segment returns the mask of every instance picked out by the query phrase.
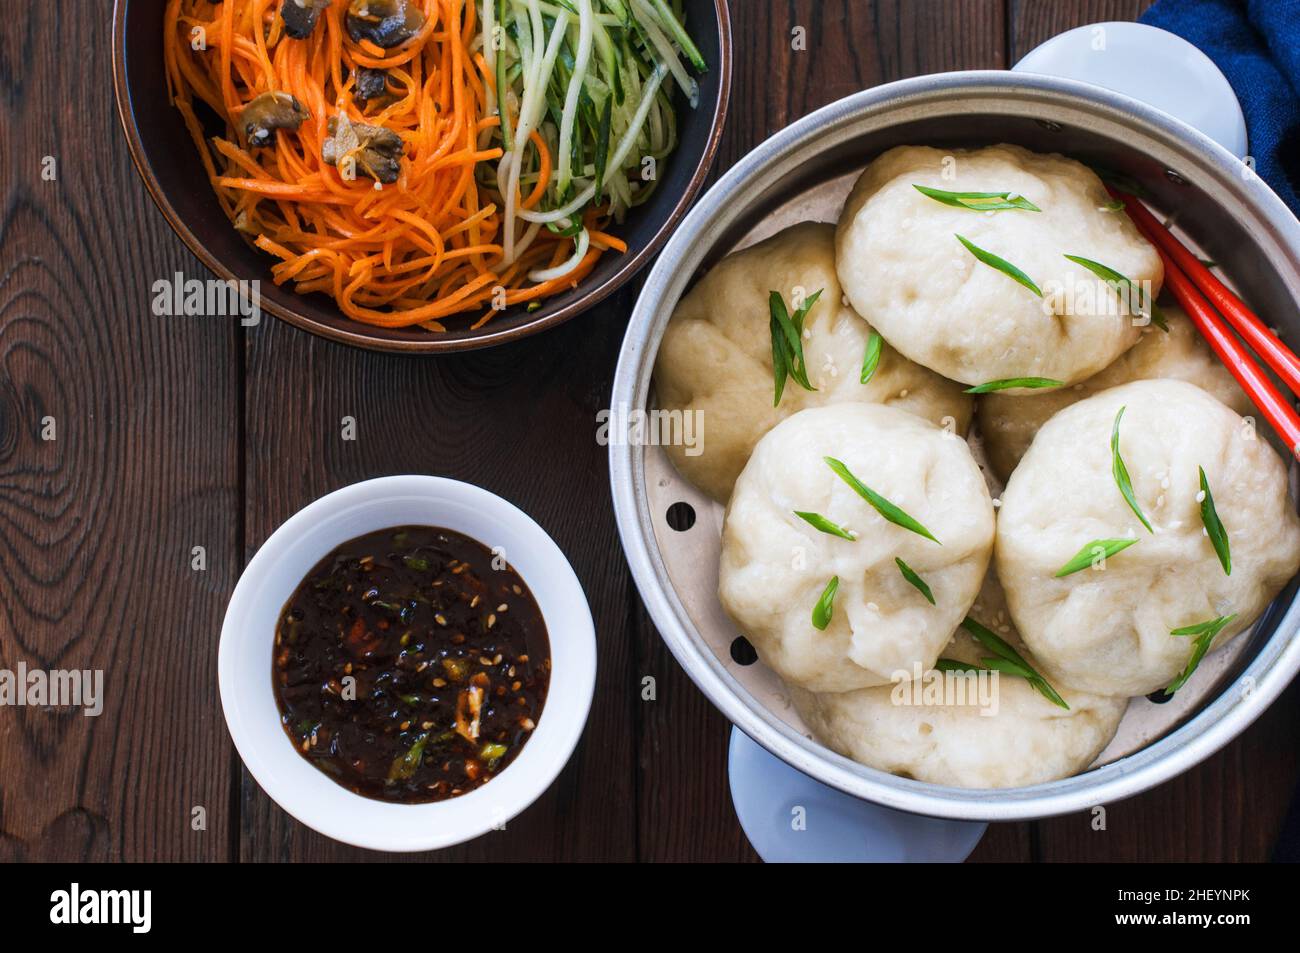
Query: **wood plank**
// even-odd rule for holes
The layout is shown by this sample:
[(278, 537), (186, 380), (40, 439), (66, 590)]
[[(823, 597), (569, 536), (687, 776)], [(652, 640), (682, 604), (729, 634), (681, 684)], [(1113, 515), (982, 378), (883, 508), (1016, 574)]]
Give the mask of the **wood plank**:
[[(1223, 751), (1182, 776), (1146, 794), (1107, 807), (1105, 832), (1093, 829), (1091, 812), (1043, 821), (1037, 831), (1043, 861), (1267, 861), (1300, 776), (1300, 694), (1294, 685), (1257, 723)], [(1065, 3), (1042, 0), (1011, 0), (1011, 53), (1014, 60), (1051, 36), (1079, 25), (1110, 20), (1134, 20), (1151, 4), (1149, 0), (1074, 0)]]
[[(596, 442), (596, 412), (607, 405), (615, 358), (633, 295), (626, 289), (601, 307), (547, 334), (511, 345), (439, 359), (382, 355), (330, 344), (275, 322), (248, 334), (247, 556), (283, 521), (308, 502), (343, 485), (381, 475), (410, 472), (443, 475), (479, 484), (522, 507), (551, 534), (571, 561), (587, 593), (596, 622), (599, 658), (595, 701), (582, 743), (552, 790), (502, 832), (493, 832), (461, 847), (418, 857), (442, 860), (629, 860), (635, 859), (634, 703), (637, 698), (628, 628), (629, 574), (619, 548), (610, 499), (606, 450)], [(337, 844), (291, 820), (244, 773), (240, 856), (246, 860), (333, 860), (394, 859)], [(356, 418), (358, 440), (341, 440), (341, 418)]]
[[(735, 54), (732, 94), (727, 127), (714, 168), (715, 176), (730, 167), (760, 142), (802, 116), (840, 98), (887, 81), (932, 72), (960, 69), (996, 69), (1005, 66), (1004, 0), (965, 0), (957, 5), (948, 0), (731, 0)], [(804, 49), (791, 49), (801, 29)]]
[(1039, 823), (1042, 860), (1062, 862), (1263, 862), (1270, 859), (1300, 773), (1300, 685), (1296, 683), (1238, 739), (1207, 761), (1156, 789), (1126, 801), (1105, 805), (1105, 830), (1094, 830), (1092, 811)]
[[(926, 72), (1004, 66), (1004, 24), (1002, 0), (984, 0), (956, 5), (936, 0), (877, 2), (841, 2), (732, 0), (736, 58), (730, 114), (714, 172), (715, 176), (781, 127), (833, 100), (880, 83)], [(734, 817), (725, 764), (730, 725), (699, 692), (663, 644), (638, 599), (635, 609), (639, 674), (656, 678), (657, 701), (639, 703), (639, 807), (640, 857), (646, 860), (758, 860)], [(1022, 861), (1030, 856), (1027, 825), (1005, 825), (987, 835), (973, 859)], [(791, 49), (798, 27), (805, 29), (806, 50)]]
[[(753, 860), (730, 804), (724, 765), (728, 726), (665, 651), (630, 587), (610, 515), (604, 450), (594, 442), (595, 411), (604, 406), (632, 291), (545, 337), (480, 354), (428, 360), (373, 355), (323, 343), (272, 321), (247, 335), (248, 500), (239, 526), (240, 331), (220, 319), (167, 319), (150, 314), (151, 283), (176, 272), (206, 278), (147, 198), (127, 158), (111, 102), (106, 21), (63, 17), (41, 4), (18, 10), (0, 40), (0, 163), (4, 201), (0, 229), (0, 523), (0, 667), (105, 668), (107, 702), (103, 716), (0, 708), (0, 860), (188, 860), (243, 859), (373, 859), (313, 834), (283, 815), (246, 776), (239, 785), (239, 827), (229, 805), (233, 757), (216, 698), (215, 647), (222, 613), (243, 559), (289, 514), (324, 492), (365, 477), (405, 471), (442, 473), (484, 484), (529, 509), (567, 551), (591, 597), (601, 651), (597, 698), (584, 742), (553, 790), (505, 831), (435, 856), (439, 859)], [(963, 3), (736, 0), (737, 66), (731, 120), (713, 176), (785, 124), (827, 102), (886, 80), (940, 69), (1003, 67), (1051, 35), (1082, 23), (1136, 17), (1147, 0), (1006, 0)], [(1093, 832), (1088, 814), (991, 829), (971, 860), (1266, 860), (1300, 771), (1300, 687), (1295, 687), (1226, 751), (1161, 789), (1108, 808), (1106, 832)], [(362, 439), (346, 444), (337, 435), (343, 414), (358, 417)], [(42, 181), (39, 162), (46, 153), (58, 160), (58, 180)], [(57, 421), (58, 440), (40, 440), (40, 420), (49, 414)], [(192, 545), (206, 547), (207, 571), (188, 568)], [(640, 701), (640, 679), (657, 678), (657, 701)], [(207, 831), (190, 830), (192, 807), (207, 808)], [(807, 50), (791, 50), (794, 27), (806, 29)], [(65, 68), (68, 49), (76, 49), (80, 69)]]
[(1012, 65), (1035, 47), (1054, 36), (1079, 26), (1110, 21), (1132, 21), (1137, 19), (1155, 0), (1009, 0), (1009, 49)]
[[(216, 643), (226, 600), (237, 575), (238, 402), (240, 332), (227, 318), (163, 318), (151, 314), (152, 282), (177, 273), (206, 278), (149, 200), (128, 158), (113, 102), (107, 16), (74, 16), (48, 3), (10, 9), (0, 43), (0, 185), (4, 195), (0, 236), (0, 668), (103, 669), (105, 704), (99, 718), (67, 710), (0, 708), (0, 860), (219, 860), (229, 858), (231, 751), (217, 696)], [(198, 544), (206, 548), (207, 570), (192, 571), (190, 550)], [(207, 830), (191, 830), (191, 809), (206, 808)], [(54, 418), (56, 440), (42, 440), (42, 418)], [(54, 181), (41, 178), (46, 154), (56, 161)]]
[(972, 863), (1005, 863), (1024, 862), (1034, 859), (1034, 846), (1033, 825), (1026, 823), (990, 823), (985, 835), (967, 860)]

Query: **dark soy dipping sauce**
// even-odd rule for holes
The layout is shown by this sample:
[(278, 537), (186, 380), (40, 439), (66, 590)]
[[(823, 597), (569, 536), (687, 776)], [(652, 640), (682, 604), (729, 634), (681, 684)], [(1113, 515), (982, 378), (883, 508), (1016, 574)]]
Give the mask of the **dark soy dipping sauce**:
[(424, 526), (400, 526), (365, 535), (340, 545), (310, 571), (283, 609), (276, 630), (272, 677), (284, 729), (300, 754), (350, 791), (380, 800), (413, 803), (448, 799), (482, 786), (511, 763), (533, 732), (545, 703), (551, 667), (547, 633), (541, 612), (521, 576), (480, 542), (450, 530)]

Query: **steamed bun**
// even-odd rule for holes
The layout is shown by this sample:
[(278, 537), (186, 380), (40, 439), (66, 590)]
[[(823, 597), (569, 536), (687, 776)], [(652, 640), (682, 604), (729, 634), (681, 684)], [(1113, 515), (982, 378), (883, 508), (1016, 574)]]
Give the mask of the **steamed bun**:
[[(762, 660), (788, 683), (823, 692), (845, 691), (888, 683), (895, 671), (930, 667), (977, 595), (989, 560), (994, 529), (993, 510), (985, 482), (965, 441), (907, 412), (875, 404), (844, 403), (803, 410), (780, 423), (760, 440), (737, 482), (724, 519), (719, 586), (720, 602), (739, 628), (747, 634)], [(827, 465), (825, 457), (837, 458), (865, 485), (906, 512), (937, 538), (939, 543), (887, 521)], [(812, 625), (812, 611), (832, 576), (840, 579), (829, 627), (820, 631)], [(817, 530), (794, 513), (811, 511), (856, 534), (853, 542)], [(932, 605), (904, 577), (894, 559), (900, 558), (930, 586), (937, 605)]]
[(985, 452), (995, 471), (1004, 480), (1010, 475), (1039, 429), (1051, 416), (1065, 407), (1100, 391), (1136, 380), (1167, 378), (1179, 379), (1197, 385), (1239, 414), (1253, 414), (1251, 402), (1226, 368), (1217, 359), (1185, 314), (1175, 306), (1165, 306), (1163, 310), (1168, 322), (1168, 334), (1152, 325), (1145, 329), (1138, 344), (1101, 372), (1072, 387), (1043, 392), (1011, 395), (1002, 393), (983, 394), (977, 402), (977, 414)]
[[(1042, 427), (1003, 491), (997, 531), (996, 562), (1015, 625), (1047, 675), (1081, 690), (1114, 695), (1145, 695), (1168, 686), (1189, 662), (1195, 639), (1170, 635), (1171, 630), (1235, 614), (1212, 644), (1218, 648), (1247, 628), (1300, 566), (1300, 522), (1289, 501), (1287, 471), (1274, 450), (1238, 415), (1195, 385), (1168, 379), (1135, 382), (1098, 393), (1059, 412)], [(1230, 539), (1231, 575), (1226, 575), (1204, 529), (1199, 500), (1199, 466), (1204, 468), (1217, 513)], [(1053, 575), (1092, 541), (1131, 536), (1138, 542), (1094, 567), (1057, 579)], [(1111, 431), (1121, 406), (1120, 448), (1138, 503), (1155, 530), (1150, 534), (1124, 501), (1112, 472)]]
[[(1022, 678), (1000, 674), (984, 675), (985, 694), (981, 696), (970, 676), (948, 676), (953, 687), (937, 704), (925, 696), (925, 690), (937, 690), (943, 675), (933, 671), (917, 682), (831, 694), (816, 694), (791, 687), (792, 702), (816, 739), (839, 754), (871, 767), (925, 782), (969, 788), (1005, 788), (1032, 785), (1071, 776), (1088, 767), (1115, 734), (1127, 705), (1127, 699), (1093, 695), (1054, 685), (1070, 709), (1063, 709), (1048, 701)], [(971, 615), (993, 630), (1038, 668), (1016, 633), (1005, 622), (1001, 591), (992, 572)], [(943, 658), (977, 665), (992, 653), (961, 628), (941, 654)]]
[[(1157, 294), (1164, 275), (1160, 257), (1122, 212), (1105, 210), (1110, 199), (1098, 177), (1082, 164), (1058, 155), (1040, 155), (1010, 144), (972, 150), (941, 150), (928, 147), (898, 147), (868, 165), (851, 192), (836, 232), (837, 271), (850, 302), (901, 354), (947, 377), (973, 385), (1012, 378), (1041, 377), (1073, 384), (1098, 372), (1138, 341), (1140, 320), (1119, 305), (1119, 297), (1089, 271), (1064, 257), (1068, 254), (1099, 262)], [(1025, 197), (1040, 209), (985, 212), (950, 206), (917, 192), (914, 184), (951, 192), (1009, 192)], [(957, 239), (958, 234), (1023, 271), (1045, 295), (1043, 299), (992, 266), (980, 262)]]
[[(654, 373), (659, 407), (667, 411), (702, 412), (703, 438), (698, 448), (670, 445), (665, 448), (680, 473), (710, 496), (724, 502), (758, 439), (781, 420), (806, 407), (851, 401), (889, 404), (964, 434), (972, 413), (972, 400), (958, 385), (910, 362), (885, 344), (876, 371), (865, 386), (859, 380), (871, 327), (844, 303), (834, 264), (834, 225), (803, 222), (723, 259), (680, 301), (664, 334)], [(823, 292), (806, 319), (804, 347), (809, 380), (818, 390), (810, 392), (788, 379), (779, 407), (773, 407), (774, 388), (769, 317), (769, 292), (779, 291), (793, 312), (795, 301), (819, 291)]]

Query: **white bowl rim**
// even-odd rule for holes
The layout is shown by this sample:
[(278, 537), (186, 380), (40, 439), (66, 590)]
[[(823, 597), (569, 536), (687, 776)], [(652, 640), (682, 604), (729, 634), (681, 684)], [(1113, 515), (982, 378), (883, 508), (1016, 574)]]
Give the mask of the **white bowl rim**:
[[(357, 847), (396, 852), (432, 850), (451, 846), (503, 827), (548, 789), (568, 761), (584, 730), (594, 692), (596, 671), (595, 627), (581, 584), (562, 550), (532, 518), (508, 501), (480, 487), (452, 479), (425, 475), (395, 475), (363, 481), (340, 488), (306, 505), (276, 529), (247, 564), (232, 594), (223, 625), (218, 653), (219, 692), (228, 729), (246, 768), (266, 793), (294, 818), (326, 836)], [(429, 504), (431, 514), (471, 509), (499, 527), (503, 535), (536, 548), (529, 561), (545, 560), (547, 582), (542, 585), (541, 572), (521, 569), (512, 552), (508, 562), (526, 582), (544, 613), (553, 664), (547, 700), (532, 736), (516, 758), (492, 782), (456, 798), (421, 804), (389, 803), (352, 793), (299, 755), (288, 741), (278, 719), (251, 718), (249, 707), (275, 705), (271, 676), (272, 629), (258, 632), (257, 620), (265, 621), (268, 605), (272, 624), (307, 570), (293, 573), (288, 587), (264, 584), (269, 569), (295, 546), (314, 553), (307, 568), (347, 539), (393, 526), (420, 523), (466, 532), (445, 520), (376, 520), (370, 529), (334, 537), (328, 533), (358, 506), (388, 511), (395, 503), (414, 504)], [(264, 639), (266, 666), (261, 684), (252, 683), (237, 653), (255, 652), (258, 639)], [(324, 548), (303, 542), (314, 534), (335, 540)]]

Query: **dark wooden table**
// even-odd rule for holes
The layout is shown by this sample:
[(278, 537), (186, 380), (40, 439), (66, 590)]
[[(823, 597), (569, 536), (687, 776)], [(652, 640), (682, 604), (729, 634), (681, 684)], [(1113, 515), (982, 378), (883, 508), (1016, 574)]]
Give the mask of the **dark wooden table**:
[[(150, 313), (151, 283), (176, 272), (207, 277), (149, 200), (129, 161), (111, 98), (109, 4), (103, 0), (10, 4), (0, 46), (0, 667), (103, 668), (107, 705), (100, 718), (22, 708), (0, 708), (0, 858), (35, 860), (382, 860), (319, 836), (284, 814), (243, 770), (224, 727), (217, 693), (215, 652), (225, 605), (245, 562), (275, 527), (306, 503), (347, 483), (396, 472), (441, 474), (481, 484), (531, 512), (568, 554), (588, 593), (598, 629), (600, 661), (595, 701), (583, 743), (553, 789), (505, 830), (427, 857), (438, 860), (754, 860), (726, 792), (728, 727), (665, 650), (643, 611), (622, 558), (610, 507), (605, 450), (594, 439), (635, 288), (554, 332), (511, 346), (439, 359), (394, 358), (327, 343), (269, 319), (251, 330), (219, 318), (159, 318)], [(736, 61), (731, 110), (714, 175), (785, 124), (836, 98), (886, 81), (934, 71), (1007, 67), (1039, 42), (1076, 24), (1137, 17), (1145, 0), (732, 0)], [(1089, 814), (992, 827), (973, 857), (978, 860), (1266, 860), (1300, 773), (1300, 695), (1295, 686), (1260, 721), (1219, 755), (1158, 790), (1108, 808), (1106, 831), (1094, 831)], [(658, 680), (657, 701), (639, 698), (645, 674)], [(357, 419), (358, 440), (340, 439), (342, 417)], [(791, 51), (793, 27), (806, 27), (807, 51)], [(206, 570), (191, 569), (194, 546), (206, 548)], [(54, 182), (40, 175), (46, 155), (58, 161)], [(45, 417), (55, 418), (57, 440), (41, 439)], [(204, 808), (207, 829), (193, 830), (196, 807)]]

